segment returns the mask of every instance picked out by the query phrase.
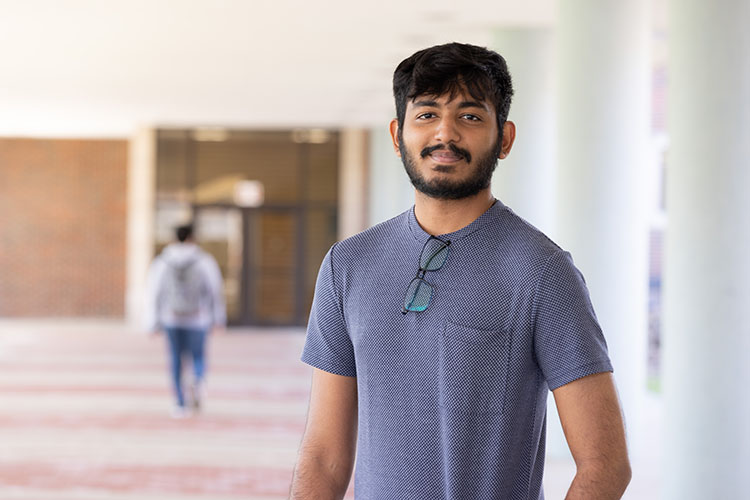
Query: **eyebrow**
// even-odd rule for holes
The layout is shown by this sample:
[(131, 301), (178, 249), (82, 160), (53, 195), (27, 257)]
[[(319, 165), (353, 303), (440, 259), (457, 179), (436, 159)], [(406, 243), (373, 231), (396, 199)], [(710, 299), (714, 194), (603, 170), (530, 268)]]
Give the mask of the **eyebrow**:
[(459, 109), (470, 108), (479, 108), (483, 110), (488, 110), (488, 106), (480, 102), (474, 101), (463, 101), (459, 103), (458, 107)]
[[(487, 111), (488, 107), (482, 103), (477, 101), (461, 101), (458, 105), (458, 109), (475, 108), (481, 109)], [(412, 106), (416, 108), (421, 107), (437, 107), (438, 105), (437, 101), (426, 99), (417, 101), (413, 101)]]
[(433, 107), (437, 106), (437, 102), (434, 100), (422, 100), (418, 101), (413, 101), (412, 103), (413, 107)]

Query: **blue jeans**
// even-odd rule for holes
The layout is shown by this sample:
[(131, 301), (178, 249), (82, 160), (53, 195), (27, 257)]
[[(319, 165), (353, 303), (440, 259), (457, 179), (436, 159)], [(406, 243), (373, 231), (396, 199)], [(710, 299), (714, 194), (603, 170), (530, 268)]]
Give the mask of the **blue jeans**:
[(177, 404), (181, 407), (185, 406), (184, 394), (182, 384), (182, 367), (183, 355), (191, 354), (194, 377), (196, 384), (200, 384), (203, 380), (205, 369), (205, 361), (204, 357), (205, 349), (205, 341), (207, 332), (205, 329), (201, 329), (178, 327), (165, 327), (166, 330), (171, 360), (171, 375)]

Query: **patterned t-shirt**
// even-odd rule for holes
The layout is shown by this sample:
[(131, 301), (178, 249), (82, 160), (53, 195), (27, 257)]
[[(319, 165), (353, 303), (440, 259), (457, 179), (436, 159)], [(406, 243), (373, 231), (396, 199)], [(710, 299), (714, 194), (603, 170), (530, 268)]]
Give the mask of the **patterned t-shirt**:
[(354, 495), (361, 500), (393, 500), (542, 499), (547, 393), (551, 390), (587, 375), (612, 370), (602, 332), (595, 317), (582, 276), (568, 254), (498, 201), (474, 222), (455, 232), (438, 237), (450, 241), (449, 254), (441, 269), (427, 272), (424, 279), (435, 287), (429, 307), (423, 312), (401, 312), (405, 291), (418, 269), (421, 249), (430, 236), (417, 224), (413, 209), (333, 246), (320, 268), (302, 361), (327, 372), (357, 378), (359, 423)]

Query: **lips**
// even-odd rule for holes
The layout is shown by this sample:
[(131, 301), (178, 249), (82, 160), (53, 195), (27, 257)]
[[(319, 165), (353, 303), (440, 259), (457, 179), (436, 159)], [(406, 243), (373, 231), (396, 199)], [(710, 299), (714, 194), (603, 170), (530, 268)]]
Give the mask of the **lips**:
[(430, 146), (423, 149), (420, 155), (423, 158), (429, 157), (434, 161), (438, 163), (449, 164), (464, 160), (468, 163), (471, 163), (471, 156), (469, 152), (452, 144), (447, 145), (439, 144), (438, 145)]
[(435, 151), (429, 155), (431, 159), (437, 162), (442, 163), (451, 163), (459, 161), (463, 159), (463, 156), (454, 153), (450, 151), (441, 150)]

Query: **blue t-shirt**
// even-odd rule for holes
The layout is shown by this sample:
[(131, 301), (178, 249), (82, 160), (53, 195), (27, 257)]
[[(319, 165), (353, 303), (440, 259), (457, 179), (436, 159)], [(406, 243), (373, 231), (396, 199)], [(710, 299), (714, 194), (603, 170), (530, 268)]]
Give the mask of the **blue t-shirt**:
[(328, 372), (357, 378), (359, 423), (354, 495), (359, 499), (392, 500), (542, 499), (547, 392), (586, 375), (612, 370), (602, 332), (595, 317), (582, 276), (568, 254), (498, 201), (470, 225), (439, 238), (451, 241), (448, 257), (441, 269), (427, 272), (424, 279), (435, 286), (431, 302), (425, 311), (402, 314), (401, 309), (408, 284), (417, 273), (420, 253), (429, 235), (417, 223), (413, 209), (333, 246), (320, 268), (302, 361)]

